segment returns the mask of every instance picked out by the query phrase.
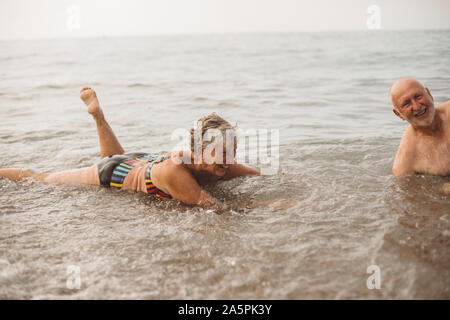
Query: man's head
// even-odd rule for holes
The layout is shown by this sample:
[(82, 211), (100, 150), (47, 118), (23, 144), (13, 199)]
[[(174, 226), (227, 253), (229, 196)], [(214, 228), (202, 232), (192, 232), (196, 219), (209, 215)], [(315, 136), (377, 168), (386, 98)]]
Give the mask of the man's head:
[(394, 108), (393, 111), (396, 115), (402, 119), (407, 121), (415, 127), (429, 127), (433, 122), (435, 114), (434, 100), (429, 90), (423, 86), (420, 82), (412, 78), (404, 78), (396, 81), (391, 87), (390, 92), (391, 101)]
[(191, 129), (191, 152), (196, 155), (197, 159), (202, 159), (198, 169), (203, 171), (207, 171), (218, 176), (222, 176), (226, 174), (227, 165), (234, 162), (237, 146), (237, 139), (235, 129), (231, 124), (219, 116), (215, 112), (198, 120), (197, 127)]

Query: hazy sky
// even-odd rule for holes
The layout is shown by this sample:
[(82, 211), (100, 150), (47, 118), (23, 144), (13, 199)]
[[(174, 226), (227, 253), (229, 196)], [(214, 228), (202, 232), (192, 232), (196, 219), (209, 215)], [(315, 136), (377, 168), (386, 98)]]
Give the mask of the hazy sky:
[(371, 5), (377, 5), (381, 11), (379, 17), (380, 29), (450, 29), (450, 0), (121, 0), (0, 0), (0, 38), (39, 38), (132, 35), (159, 34), (248, 32), (279, 32), (345, 30), (368, 30), (367, 21), (370, 14), (366, 9)]

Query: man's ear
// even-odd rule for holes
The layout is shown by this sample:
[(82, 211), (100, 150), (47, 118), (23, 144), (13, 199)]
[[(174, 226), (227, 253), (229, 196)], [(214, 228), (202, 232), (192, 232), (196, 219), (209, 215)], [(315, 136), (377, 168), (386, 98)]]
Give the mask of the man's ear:
[(403, 120), (405, 120), (403, 116), (395, 109), (393, 109), (393, 111), (395, 115)]
[(425, 88), (428, 94), (431, 98), (434, 103), (434, 99), (430, 92), (428, 88)]

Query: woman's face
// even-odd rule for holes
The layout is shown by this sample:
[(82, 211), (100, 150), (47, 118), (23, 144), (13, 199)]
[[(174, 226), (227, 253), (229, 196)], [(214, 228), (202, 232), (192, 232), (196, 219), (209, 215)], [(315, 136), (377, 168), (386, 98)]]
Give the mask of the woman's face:
[(236, 146), (233, 142), (228, 147), (220, 148), (220, 146), (216, 147), (211, 150), (203, 150), (203, 162), (201, 165), (201, 170), (217, 176), (223, 176), (227, 173), (228, 165), (235, 163)]

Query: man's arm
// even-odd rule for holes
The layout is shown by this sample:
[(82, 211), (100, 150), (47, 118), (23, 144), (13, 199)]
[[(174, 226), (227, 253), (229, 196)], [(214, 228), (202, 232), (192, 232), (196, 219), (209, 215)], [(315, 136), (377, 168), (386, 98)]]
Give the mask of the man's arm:
[(408, 132), (406, 132), (402, 140), (396, 155), (392, 171), (394, 176), (400, 176), (413, 175), (415, 172), (414, 168), (415, 152), (415, 146), (411, 140), (408, 136)]
[(229, 180), (238, 177), (242, 176), (255, 175), (260, 175), (259, 171), (241, 164), (240, 164), (236, 163), (229, 165), (229, 166), (225, 175), (222, 179), (223, 180)]

